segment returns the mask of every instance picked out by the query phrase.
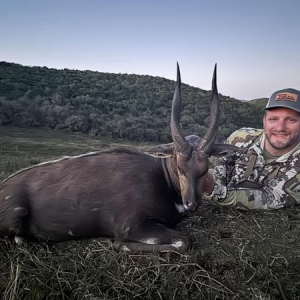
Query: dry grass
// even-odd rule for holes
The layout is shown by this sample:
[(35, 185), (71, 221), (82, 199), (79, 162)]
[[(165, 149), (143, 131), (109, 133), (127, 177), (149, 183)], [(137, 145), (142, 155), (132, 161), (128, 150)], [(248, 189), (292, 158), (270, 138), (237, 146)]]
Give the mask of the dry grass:
[(112, 250), (110, 243), (95, 239), (68, 242), (49, 245), (36, 243), (28, 243), (18, 246), (11, 241), (0, 239), (0, 290), (4, 299), (193, 299), (300, 299), (300, 241), (299, 237), (300, 223), (300, 209), (260, 213), (241, 213), (231, 210), (222, 210), (206, 203), (200, 211), (181, 223), (179, 228), (195, 238), (195, 249), (185, 255), (174, 253), (149, 254), (137, 253), (125, 253)]

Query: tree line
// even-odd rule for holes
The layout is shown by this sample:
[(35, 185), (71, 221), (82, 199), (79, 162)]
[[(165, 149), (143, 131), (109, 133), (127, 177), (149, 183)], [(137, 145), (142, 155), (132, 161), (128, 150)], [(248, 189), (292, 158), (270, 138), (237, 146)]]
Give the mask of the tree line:
[[(0, 126), (10, 125), (22, 127), (33, 127), (42, 126), (53, 129), (67, 129), (71, 131), (85, 133), (96, 136), (137, 141), (166, 142), (171, 140), (169, 127), (171, 108), (175, 82), (161, 77), (142, 75), (105, 73), (86, 70), (58, 69), (43, 67), (33, 67), (7, 62), (0, 62)], [(256, 99), (255, 101), (243, 102), (230, 97), (219, 94), (221, 107), (220, 122), (218, 139), (223, 140), (235, 130), (241, 127), (262, 127), (262, 108), (266, 103), (267, 99)], [(182, 132), (187, 135), (191, 134), (204, 135), (208, 127), (210, 112), (209, 108), (210, 92), (184, 84), (182, 84), (182, 101), (181, 124)]]

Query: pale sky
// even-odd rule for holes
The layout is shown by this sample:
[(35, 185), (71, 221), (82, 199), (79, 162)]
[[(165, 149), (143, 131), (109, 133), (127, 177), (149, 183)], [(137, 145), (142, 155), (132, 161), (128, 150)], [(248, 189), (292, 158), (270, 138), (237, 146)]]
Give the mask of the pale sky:
[(276, 90), (289, 87), (300, 90), (300, 0), (294, 0), (180, 0), (21, 0), (0, 0), (0, 60), (30, 66), (43, 66), (60, 69), (64, 68), (114, 73), (136, 74), (158, 76), (173, 80), (176, 80), (176, 62), (180, 63), (182, 82), (208, 91), (211, 87), (211, 80), (214, 64), (218, 63), (218, 89), (221, 94), (245, 100), (270, 96)]

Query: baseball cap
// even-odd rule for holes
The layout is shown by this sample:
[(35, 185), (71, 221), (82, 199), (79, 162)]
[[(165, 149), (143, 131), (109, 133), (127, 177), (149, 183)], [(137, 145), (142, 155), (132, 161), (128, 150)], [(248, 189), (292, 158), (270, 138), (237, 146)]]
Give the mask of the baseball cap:
[(265, 110), (268, 110), (273, 108), (280, 107), (288, 108), (300, 113), (300, 91), (291, 88), (287, 88), (285, 89), (279, 90), (273, 93), (269, 99), (269, 100), (266, 106)]

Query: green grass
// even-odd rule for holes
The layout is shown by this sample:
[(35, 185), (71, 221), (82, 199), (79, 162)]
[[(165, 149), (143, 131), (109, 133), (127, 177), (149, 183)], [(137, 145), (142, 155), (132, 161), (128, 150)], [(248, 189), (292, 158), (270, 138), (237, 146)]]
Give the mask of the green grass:
[[(195, 238), (194, 250), (184, 255), (173, 252), (148, 254), (140, 253), (124, 253), (113, 250), (109, 242), (98, 239), (93, 239), (52, 244), (26, 243), (18, 246), (11, 240), (0, 238), (0, 298), (6, 300), (26, 299), (30, 300), (51, 299), (159, 299), (260, 299), (264, 300), (289, 299), (300, 299), (300, 211), (299, 207), (269, 212), (253, 212), (243, 213), (230, 209), (221, 208), (205, 202), (198, 212), (185, 219), (178, 225), (178, 229)], [(64, 156), (113, 147), (118, 143), (60, 131), (51, 131), (43, 129), (19, 129), (8, 127), (0, 127), (0, 175), (2, 179), (18, 169), (42, 161)]]
[[(121, 145), (128, 145), (128, 143), (120, 141), (119, 142), (100, 139), (86, 135), (77, 133), (72, 134), (65, 131), (60, 131), (48, 130), (44, 128), (22, 128), (0, 126), (0, 181), (3, 179), (9, 174), (15, 171), (37, 163), (69, 155), (76, 155), (89, 152), (112, 148)], [(138, 146), (145, 146), (138, 143), (131, 143), (131, 145)]]

